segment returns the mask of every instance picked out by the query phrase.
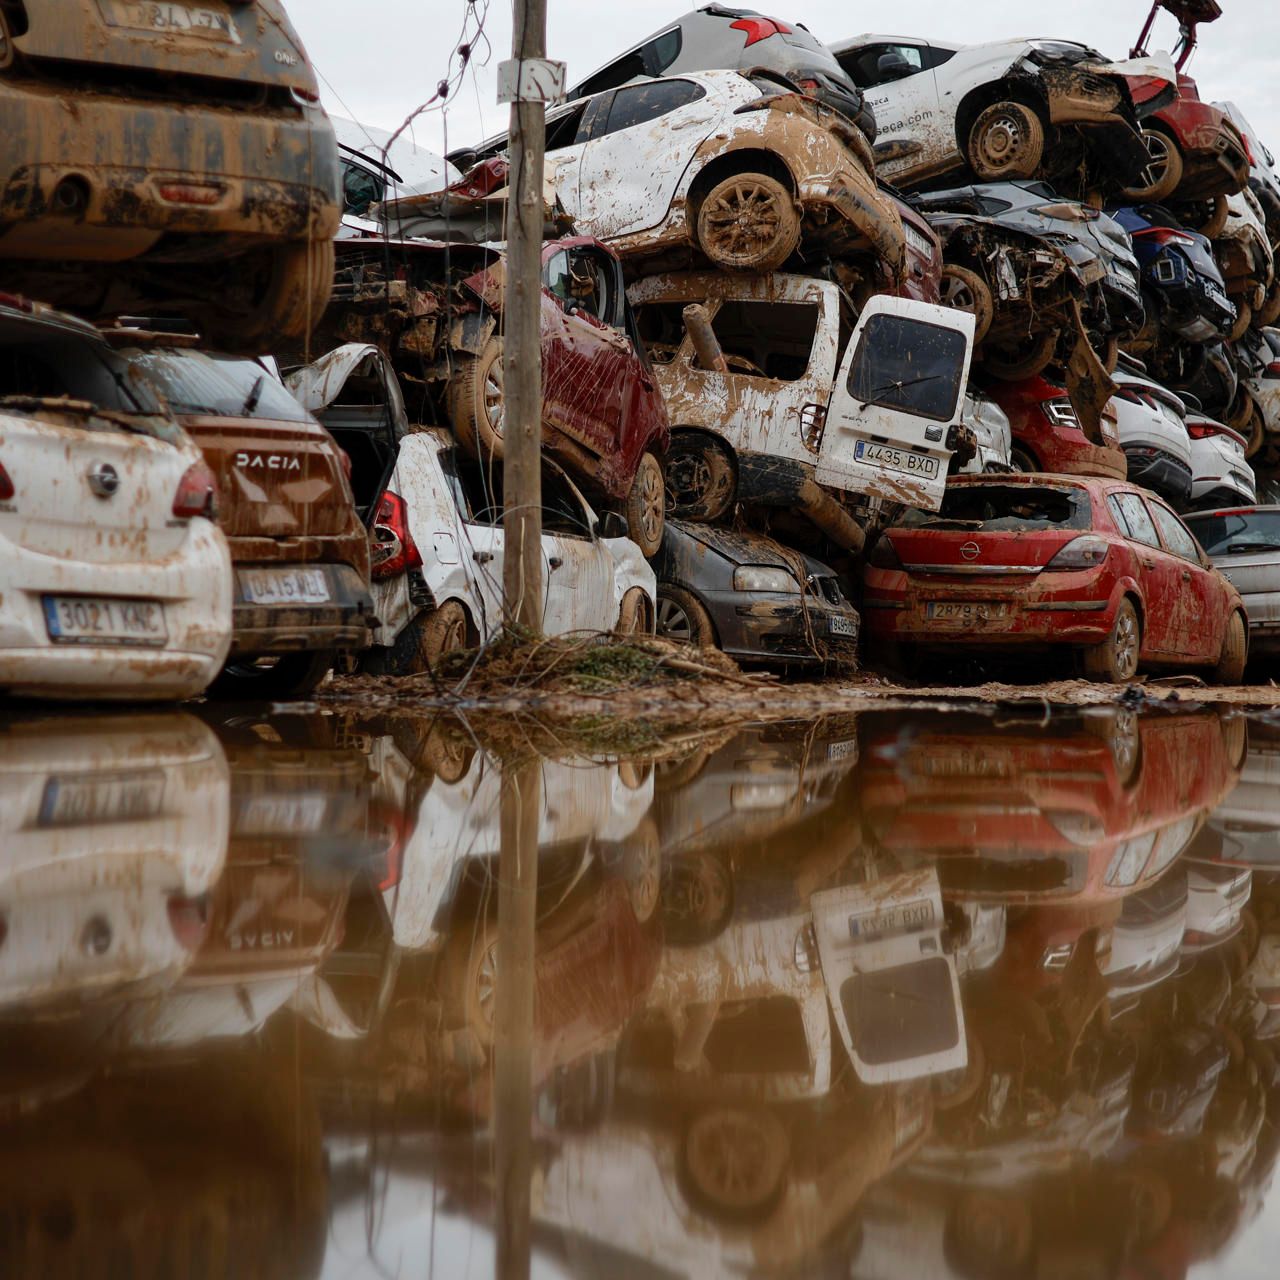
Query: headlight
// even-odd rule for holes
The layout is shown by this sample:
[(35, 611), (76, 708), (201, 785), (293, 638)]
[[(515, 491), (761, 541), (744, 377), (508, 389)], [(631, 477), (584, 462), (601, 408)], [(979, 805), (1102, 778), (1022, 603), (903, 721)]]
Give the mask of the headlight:
[(779, 567), (757, 566), (739, 566), (734, 570), (733, 585), (735, 590), (745, 592), (799, 593), (800, 585), (797, 579), (787, 570)]

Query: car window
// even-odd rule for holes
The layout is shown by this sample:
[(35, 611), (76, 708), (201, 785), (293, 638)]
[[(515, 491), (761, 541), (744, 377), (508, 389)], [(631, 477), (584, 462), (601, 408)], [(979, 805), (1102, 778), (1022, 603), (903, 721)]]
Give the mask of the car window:
[(614, 95), (607, 123), (603, 130), (595, 130), (596, 137), (624, 130), (655, 119), (705, 97), (705, 89), (688, 80), (663, 80), (657, 82), (620, 88)]
[(344, 208), (345, 212), (357, 216), (363, 216), (372, 204), (379, 202), (384, 198), (385, 182), (380, 177), (364, 167), (349, 160), (344, 160), (342, 170)]
[(849, 374), (848, 389), (851, 395), (865, 406), (873, 404), (940, 421), (949, 421), (954, 415), (962, 391), (961, 382), (967, 345), (964, 334), (958, 330), (881, 312), (872, 316), (864, 326)]
[(701, 299), (683, 298), (678, 301), (646, 302), (634, 308), (635, 321), (641, 342), (650, 360), (657, 365), (668, 365), (677, 355), (686, 336), (683, 318), (684, 307), (690, 303)]
[(70, 334), (39, 334), (28, 339), (7, 339), (0, 348), (0, 398), (52, 398), (67, 397), (88, 402), (101, 408), (132, 414), (157, 414), (163, 410), (151, 384), (137, 374), (125, 359), (102, 344)]
[(900, 528), (937, 528), (960, 527), (977, 531), (1026, 531), (1042, 529), (1087, 529), (1091, 527), (1091, 506), (1087, 490), (1079, 487), (983, 483), (949, 486), (945, 492), (941, 507), (936, 513), (910, 509), (898, 521)]
[[(920, 47), (903, 44), (878, 44), (841, 58), (840, 62), (855, 84), (863, 88), (873, 87), (880, 84), (907, 78), (925, 69), (925, 51)], [(886, 58), (886, 64), (882, 69), (880, 59)]]
[(1280, 511), (1252, 511), (1248, 512), (1233, 512), (1189, 517), (1186, 523), (1209, 555), (1242, 554), (1280, 551)]
[(1128, 493), (1110, 495), (1109, 503), (1112, 507), (1113, 512), (1118, 508), (1121, 514), (1119, 518), (1127, 537), (1151, 547), (1160, 548), (1161, 544), (1154, 524), (1143, 502), (1136, 494)]
[(133, 362), (164, 396), (175, 413), (247, 419), (304, 422), (312, 421), (311, 416), (271, 374), (252, 359), (211, 354), (193, 350), (153, 349), (137, 352), (132, 358)]
[(580, 248), (557, 252), (544, 267), (543, 277), (548, 289), (566, 309), (573, 308), (591, 315), (611, 326), (620, 327), (623, 319), (621, 313), (622, 291), (614, 261), (597, 250)]
[(597, 101), (590, 101), (546, 120), (545, 151), (550, 152), (576, 145), (587, 140), (591, 133), (591, 125), (601, 104)]
[(641, 76), (660, 76), (674, 63), (682, 48), (682, 32), (678, 27), (661, 34), (603, 67), (573, 89), (572, 98), (585, 97), (618, 87)]
[(808, 368), (819, 319), (819, 306), (815, 303), (780, 303), (746, 300), (728, 300), (719, 307), (712, 320), (712, 326), (733, 375), (791, 381), (803, 377)]
[(542, 523), (544, 533), (583, 538), (591, 536), (591, 529), (585, 509), (573, 490), (561, 476), (552, 471), (544, 470), (542, 481)]
[(1160, 504), (1151, 501), (1148, 506), (1154, 518), (1167, 549), (1181, 557), (1199, 564), (1198, 550), (1194, 540), (1174, 514)]

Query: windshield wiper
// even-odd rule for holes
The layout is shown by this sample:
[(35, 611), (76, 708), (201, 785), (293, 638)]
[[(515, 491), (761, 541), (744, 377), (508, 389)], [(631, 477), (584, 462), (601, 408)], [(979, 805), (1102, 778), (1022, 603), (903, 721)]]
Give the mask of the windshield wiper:
[(244, 402), (239, 416), (244, 417), (252, 415), (260, 402), (264, 386), (265, 374), (260, 374), (256, 378)]
[(1244, 554), (1252, 552), (1275, 551), (1280, 551), (1280, 543), (1265, 542), (1267, 543), (1231, 543), (1225, 549), (1228, 554)]

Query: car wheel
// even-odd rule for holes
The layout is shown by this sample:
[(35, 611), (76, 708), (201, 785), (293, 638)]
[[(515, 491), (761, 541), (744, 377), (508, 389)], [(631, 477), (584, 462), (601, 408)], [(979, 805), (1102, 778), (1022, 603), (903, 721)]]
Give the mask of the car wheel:
[(1131, 708), (1112, 708), (1085, 717), (1084, 730), (1090, 736), (1105, 743), (1108, 747), (1116, 777), (1121, 787), (1128, 789), (1137, 778), (1142, 755), (1140, 730), (1137, 716)]
[(652, 452), (646, 451), (642, 456), (626, 500), (625, 512), (630, 536), (639, 547), (646, 558), (652, 558), (660, 550), (665, 522), (665, 484), (662, 466)]
[(1242, 298), (1236, 301), (1237, 313), (1236, 319), (1227, 336), (1227, 341), (1234, 343), (1244, 336), (1253, 321), (1253, 310), (1249, 303)]
[(318, 650), (275, 656), (248, 657), (229, 661), (206, 691), (207, 698), (223, 701), (285, 700), (306, 695), (314, 691), (334, 664), (336, 654), (330, 650)]
[(1228, 198), (1223, 194), (1211, 199), (1180, 207), (1178, 212), (1183, 224), (1212, 240), (1220, 236), (1225, 228), (1229, 213)]
[(623, 869), (630, 903), (637, 923), (645, 925), (653, 918), (661, 898), (661, 838), (655, 819), (647, 814), (637, 828), (623, 843), (624, 852)]
[(712, 853), (698, 852), (680, 855), (663, 862), (660, 875), (660, 906), (664, 940), (669, 946), (697, 946), (710, 942), (720, 935), (728, 925), (733, 913), (734, 900), (732, 875), (722, 860)]
[(621, 602), (615, 632), (621, 636), (650, 635), (654, 633), (654, 615), (651, 603), (643, 588), (633, 587), (626, 591)]
[(1018, 1274), (1030, 1259), (1033, 1245), (1033, 1225), (1029, 1207), (1020, 1199), (986, 1191), (971, 1191), (961, 1195), (953, 1209), (947, 1232), (948, 1252), (952, 1253), (960, 1271), (968, 1276), (1007, 1277)]
[(459, 601), (450, 600), (433, 609), (419, 613), (401, 632), (387, 659), (386, 669), (389, 674), (410, 675), (433, 671), (445, 655), (466, 647), (469, 631), (469, 619), (465, 608)]
[(718, 438), (706, 433), (685, 431), (673, 434), (667, 454), (665, 474), (666, 492), (666, 514), (697, 522), (711, 523), (723, 516), (732, 504), (736, 491), (736, 478), (733, 458), (728, 446)]
[(1266, 439), (1266, 422), (1260, 406), (1252, 396), (1246, 396), (1249, 408), (1243, 424), (1239, 429), (1246, 440), (1246, 458), (1252, 459), (1261, 452)]
[(443, 988), (445, 1018), (449, 1029), (466, 1029), (473, 1033), (479, 1044), (487, 1050), (493, 1045), (498, 975), (498, 931), (492, 923), (481, 919), (472, 927), (461, 928), (449, 939), (444, 957)]
[(1212, 678), (1215, 683), (1223, 685), (1239, 685), (1243, 680), (1248, 654), (1248, 639), (1247, 628), (1242, 614), (1238, 611), (1233, 611), (1228, 620), (1218, 661), (1212, 672)]
[(769, 271), (780, 267), (798, 246), (800, 238), (800, 214), (791, 192), (776, 179), (758, 172), (733, 175), (716, 184), (703, 199), (696, 220), (697, 245), (713, 264), (724, 269), (751, 271)]
[(459, 723), (435, 719), (424, 721), (392, 720), (392, 738), (396, 747), (415, 770), (428, 773), (448, 785), (455, 785), (467, 775), (476, 753), (475, 748), (463, 732)]
[[(193, 317), (209, 347), (232, 352), (269, 349), (281, 340), (303, 338), (317, 326), (332, 294), (335, 260), (334, 241), (294, 241), (242, 260), (249, 297), (236, 307), (219, 302), (198, 309)], [(234, 274), (227, 294), (235, 293)]]
[(1248, 730), (1246, 716), (1237, 714), (1221, 719), (1220, 724), (1225, 755), (1232, 769), (1238, 771), (1243, 768), (1248, 752)]
[(1259, 328), (1272, 327), (1280, 317), (1280, 280), (1278, 280), (1267, 294), (1261, 307), (1255, 312), (1254, 321)]
[(1139, 182), (1124, 189), (1122, 194), (1129, 200), (1136, 203), (1162, 201), (1172, 195), (1182, 180), (1184, 172), (1183, 158), (1175, 143), (1167, 134), (1155, 129), (1143, 129), (1141, 136), (1149, 157), (1148, 163), (1141, 173)]
[(563, 1132), (585, 1133), (595, 1129), (608, 1115), (612, 1107), (616, 1083), (616, 1066), (613, 1051), (606, 1050), (555, 1070), (538, 1095), (537, 1110), (540, 1121), (547, 1127)]
[(1087, 678), (1108, 683), (1126, 683), (1134, 678), (1138, 669), (1141, 641), (1141, 625), (1133, 602), (1126, 598), (1119, 603), (1109, 636), (1100, 644), (1087, 647), (1083, 652), (1083, 664)]
[(490, 338), (477, 357), (458, 355), (459, 363), (448, 385), (446, 397), (448, 415), (459, 442), (469, 454), (483, 461), (503, 458), (504, 444), (505, 406), (502, 356), (504, 344), (499, 336)]
[(941, 293), (940, 299), (943, 305), (972, 314), (975, 320), (974, 343), (980, 342), (989, 330), (994, 312), (994, 302), (990, 287), (980, 275), (968, 268), (953, 264), (947, 264), (942, 268)]
[(1097, 341), (1090, 339), (1090, 344), (1101, 365), (1108, 375), (1114, 373), (1118, 364), (1119, 354), (1119, 341), (1115, 336), (1109, 335)]
[(1044, 128), (1039, 116), (1033, 108), (1019, 102), (1003, 101), (989, 106), (980, 113), (970, 130), (967, 148), (968, 161), (976, 174), (983, 182), (1033, 178), (1042, 162), (1044, 144)]
[(690, 644), (698, 648), (713, 648), (717, 646), (714, 624), (708, 611), (698, 598), (686, 589), (666, 583), (659, 583), (656, 616), (656, 632), (662, 638)]
[(989, 373), (1003, 381), (1018, 381), (1038, 375), (1052, 362), (1057, 344), (1058, 334), (1051, 332), (1039, 335), (1033, 335), (1011, 346), (988, 347), (984, 352), (983, 365)]
[(760, 1218), (776, 1204), (783, 1190), (790, 1157), (790, 1144), (784, 1125), (769, 1111), (732, 1107), (716, 1107), (695, 1117), (686, 1131), (682, 1164), (683, 1180), (693, 1202), (720, 1217), (732, 1220)]
[(1037, 473), (1040, 469), (1033, 456), (1022, 448), (1014, 445), (1010, 452), (1010, 465), (1015, 472), (1030, 473)]

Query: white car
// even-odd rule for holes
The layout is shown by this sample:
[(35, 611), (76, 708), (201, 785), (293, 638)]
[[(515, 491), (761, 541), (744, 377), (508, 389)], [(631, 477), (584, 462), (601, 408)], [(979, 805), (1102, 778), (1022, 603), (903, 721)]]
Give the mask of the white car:
[(1247, 440), (1235, 430), (1193, 409), (1187, 412), (1186, 425), (1191, 444), (1192, 466), (1191, 505), (1193, 509), (1208, 509), (1242, 505), (1253, 506), (1257, 498), (1256, 478), (1246, 458)]
[[(1175, 72), (1167, 54), (1113, 63), (1088, 47), (1068, 41), (1024, 38), (965, 46), (892, 35), (866, 34), (829, 44), (875, 114), (877, 173), (899, 185), (918, 183), (967, 164), (981, 181), (1055, 176), (1078, 167), (1088, 144), (1089, 158), (1110, 169), (1121, 182), (1147, 163), (1126, 76), (1149, 76), (1166, 82), (1167, 90), (1142, 107), (1146, 113), (1172, 101)], [(1052, 131), (1060, 141), (1047, 147)]]
[(1181, 947), (1183, 955), (1193, 955), (1213, 948), (1235, 936), (1242, 929), (1242, 913), (1250, 899), (1253, 871), (1249, 868), (1219, 863), (1187, 862), (1188, 896), (1185, 927)]
[(226, 757), (213, 731), (186, 713), (157, 711), (90, 718), (19, 717), (5, 721), (0, 735), (0, 1006), (69, 1005), (119, 990), (168, 985), (190, 965), (205, 936), (208, 922), (207, 898), (222, 872), (228, 844), (230, 792)]
[(151, 389), (90, 325), (37, 304), (11, 301), (0, 307), (0, 548), (0, 691), (29, 696), (139, 700), (190, 697), (202, 691), (221, 670), (232, 637), (232, 570), (227, 541), (215, 523), (216, 481), (205, 460)]
[(999, 404), (970, 385), (965, 396), (962, 423), (974, 433), (977, 447), (975, 455), (959, 469), (959, 474), (979, 474), (1011, 471), (1011, 423)]
[(1192, 450), (1186, 422), (1187, 407), (1182, 399), (1148, 377), (1120, 366), (1113, 376), (1119, 390), (1108, 403), (1115, 412), (1120, 446), (1127, 460), (1129, 480), (1150, 489), (1182, 509), (1190, 497), (1192, 486)]

